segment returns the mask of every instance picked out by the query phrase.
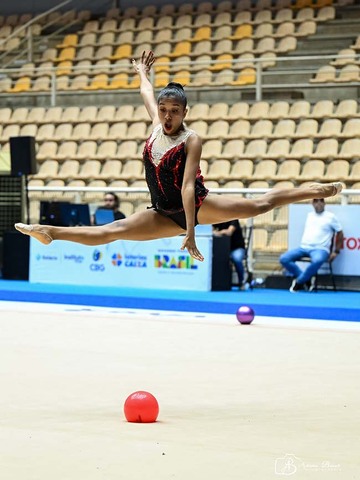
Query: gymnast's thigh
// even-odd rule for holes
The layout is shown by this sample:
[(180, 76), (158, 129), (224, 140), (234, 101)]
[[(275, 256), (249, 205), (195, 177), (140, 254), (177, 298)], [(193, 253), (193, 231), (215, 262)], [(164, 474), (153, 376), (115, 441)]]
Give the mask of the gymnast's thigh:
[(137, 212), (124, 219), (113, 222), (106, 227), (113, 231), (117, 231), (119, 239), (138, 240), (148, 240), (167, 237), (176, 236), (184, 232), (185, 231), (172, 220), (158, 213), (154, 209), (150, 208), (143, 211)]

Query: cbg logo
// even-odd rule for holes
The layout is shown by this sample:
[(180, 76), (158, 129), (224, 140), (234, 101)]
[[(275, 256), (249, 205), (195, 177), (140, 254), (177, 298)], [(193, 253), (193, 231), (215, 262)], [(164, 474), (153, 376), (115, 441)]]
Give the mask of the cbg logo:
[(102, 257), (102, 252), (98, 250), (94, 250), (93, 255), (93, 259), (95, 262), (99, 261)]
[[(89, 268), (90, 268), (91, 271), (99, 271), (101, 272), (105, 270), (105, 268), (104, 264), (100, 263), (92, 263)], [(96, 251), (95, 249), (92, 256), (94, 261), (94, 262), (98, 262), (102, 257), (103, 256), (102, 252), (96, 249)]]

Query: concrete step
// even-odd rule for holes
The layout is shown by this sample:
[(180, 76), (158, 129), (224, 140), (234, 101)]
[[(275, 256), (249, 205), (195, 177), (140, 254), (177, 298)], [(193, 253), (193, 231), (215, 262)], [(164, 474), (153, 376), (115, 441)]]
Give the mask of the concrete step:
[(265, 73), (263, 77), (263, 82), (262, 80), (263, 85), (274, 84), (289, 84), (308, 83), (311, 78), (312, 78), (314, 74), (313, 70), (309, 71), (304, 71), (302, 68), (297, 71), (293, 71), (291, 74), (287, 69), (281, 70), (283, 69), (277, 69), (267, 74)]
[(336, 54), (340, 50), (345, 48), (349, 48), (356, 40), (356, 36), (350, 35), (343, 36), (325, 36), (315, 35), (303, 40), (298, 41), (297, 53), (298, 52), (303, 55), (313, 55)]
[(360, 18), (355, 20), (335, 20), (323, 23), (317, 25), (317, 34), (322, 35), (354, 35), (355, 37), (359, 34), (360, 26)]

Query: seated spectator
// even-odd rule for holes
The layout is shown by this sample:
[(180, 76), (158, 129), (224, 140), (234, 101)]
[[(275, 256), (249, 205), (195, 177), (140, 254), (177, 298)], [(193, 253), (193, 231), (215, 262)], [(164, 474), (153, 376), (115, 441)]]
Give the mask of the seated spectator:
[[(286, 252), (280, 256), (280, 263), (294, 278), (289, 292), (297, 292), (301, 290), (312, 290), (313, 286), (311, 280), (316, 274), (325, 261), (332, 261), (340, 252), (342, 247), (343, 237), (342, 227), (338, 219), (333, 213), (325, 211), (325, 199), (314, 199), (312, 203), (314, 211), (308, 213), (300, 245), (299, 247)], [(311, 259), (309, 265), (303, 272), (296, 263), (303, 257), (307, 257)], [(334, 251), (330, 251), (334, 234), (336, 235)]]
[[(120, 204), (120, 199), (115, 193), (111, 192), (107, 192), (104, 196), (104, 205), (98, 208), (95, 213), (94, 218), (94, 224), (96, 225), (108, 223), (112, 221), (123, 219), (125, 218), (125, 214), (119, 210)], [(104, 216), (104, 220), (106, 219), (107, 221), (101, 221), (101, 211), (105, 211), (109, 212), (110, 210), (113, 214), (112, 217)]]

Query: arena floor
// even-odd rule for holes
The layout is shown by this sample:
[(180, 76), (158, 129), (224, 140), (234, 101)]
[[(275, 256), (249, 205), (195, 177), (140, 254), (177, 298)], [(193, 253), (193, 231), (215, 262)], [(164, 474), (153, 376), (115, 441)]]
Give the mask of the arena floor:
[[(239, 325), (234, 315), (182, 312), (152, 311), (83, 306), (0, 301), (0, 369), (2, 382), (0, 431), (1, 477), (5, 480), (152, 480), (211, 480), (268, 479), (291, 475), (293, 479), (358, 479), (360, 468), (358, 441), (360, 429), (360, 391), (358, 385), (360, 361), (360, 324), (356, 322), (290, 319), (257, 316), (250, 326)], [(160, 405), (158, 422), (150, 424), (127, 423), (123, 414), (123, 404), (127, 396), (137, 390), (147, 390), (155, 395)]]

